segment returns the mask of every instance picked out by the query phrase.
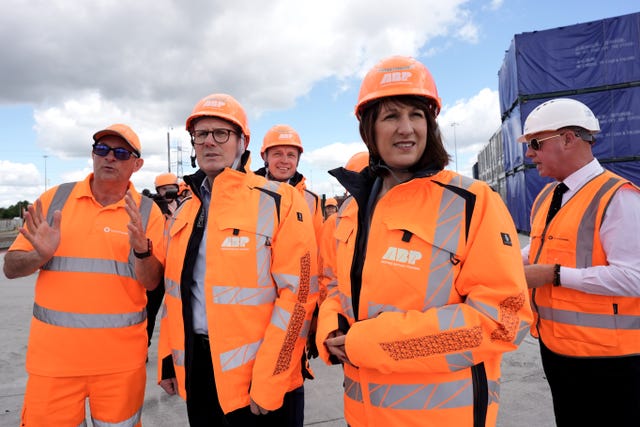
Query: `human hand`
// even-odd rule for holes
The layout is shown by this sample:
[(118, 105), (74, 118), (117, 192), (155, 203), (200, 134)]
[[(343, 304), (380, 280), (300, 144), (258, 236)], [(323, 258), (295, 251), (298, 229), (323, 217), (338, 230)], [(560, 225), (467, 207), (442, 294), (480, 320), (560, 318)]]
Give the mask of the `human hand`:
[(52, 225), (49, 225), (42, 211), (42, 205), (39, 199), (34, 205), (29, 205), (24, 217), (24, 225), (19, 231), (31, 244), (42, 260), (43, 264), (52, 258), (60, 243), (60, 234), (61, 214), (60, 210), (54, 211)]
[(178, 390), (178, 385), (176, 377), (172, 378), (164, 379), (159, 382), (159, 386), (169, 395), (174, 395), (176, 394)]
[(251, 412), (255, 415), (264, 415), (271, 411), (265, 409), (260, 406), (250, 397), (250, 408)]
[(337, 330), (330, 333), (327, 339), (325, 339), (324, 344), (330, 354), (336, 356), (340, 362), (345, 363), (352, 364), (347, 356), (345, 346), (346, 336), (341, 330)]
[(134, 200), (130, 191), (128, 189), (125, 195), (125, 209), (130, 219), (130, 221), (127, 226), (129, 235), (130, 244), (134, 251), (141, 253), (146, 252), (148, 248), (147, 238), (143, 229), (142, 218), (139, 209)]
[(529, 289), (540, 287), (544, 285), (553, 283), (554, 275), (554, 264), (532, 264), (526, 265), (524, 267), (527, 284)]

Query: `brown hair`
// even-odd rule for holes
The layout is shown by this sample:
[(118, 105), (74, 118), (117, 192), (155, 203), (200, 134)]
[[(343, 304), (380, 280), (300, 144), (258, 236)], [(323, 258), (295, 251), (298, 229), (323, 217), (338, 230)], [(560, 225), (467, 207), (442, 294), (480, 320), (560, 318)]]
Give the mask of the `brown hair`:
[(401, 95), (378, 99), (366, 104), (361, 111), (359, 129), (361, 137), (367, 146), (370, 154), (370, 164), (373, 165), (384, 161), (380, 158), (376, 144), (375, 133), (375, 123), (383, 106), (391, 104), (399, 104), (411, 106), (419, 109), (424, 112), (427, 122), (427, 138), (425, 150), (418, 162), (408, 169), (413, 172), (429, 167), (441, 170), (449, 163), (450, 157), (445, 148), (442, 139), (440, 129), (436, 120), (436, 106), (433, 100), (420, 96), (410, 95)]

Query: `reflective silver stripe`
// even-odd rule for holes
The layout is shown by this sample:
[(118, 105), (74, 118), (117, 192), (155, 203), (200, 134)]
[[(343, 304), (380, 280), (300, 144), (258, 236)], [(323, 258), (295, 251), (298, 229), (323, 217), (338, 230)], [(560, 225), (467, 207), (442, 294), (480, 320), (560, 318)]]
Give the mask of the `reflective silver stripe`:
[(167, 309), (166, 302), (163, 300), (160, 311), (160, 319), (163, 319), (167, 317)]
[(309, 320), (305, 320), (301, 329), (299, 336), (304, 339), (306, 339), (308, 336), (309, 331), (311, 323)]
[(133, 427), (137, 425), (140, 421), (142, 408), (140, 407), (136, 413), (131, 417), (125, 421), (117, 422), (107, 422), (98, 420), (92, 416), (93, 427)]
[(56, 210), (62, 210), (70, 194), (77, 183), (78, 182), (67, 182), (59, 185), (56, 191), (49, 207), (47, 211), (47, 221), (51, 226), (53, 223), (53, 215)]
[(309, 210), (310, 213), (312, 217), (316, 211), (317, 201), (316, 203), (317, 198), (314, 194), (305, 189), (304, 192), (304, 198), (308, 206)]
[(66, 272), (95, 273), (109, 274), (128, 278), (135, 279), (135, 276), (132, 264), (106, 259), (69, 257), (53, 256), (42, 268), (42, 270)]
[(72, 328), (120, 328), (133, 326), (144, 322), (147, 317), (146, 308), (139, 312), (112, 314), (89, 314), (64, 312), (45, 308), (34, 302), (33, 315), (37, 320), (45, 323), (56, 326)]
[(352, 319), (354, 319), (353, 309), (352, 304), (352, 299), (339, 290), (339, 288), (335, 288), (338, 290), (338, 294), (342, 308), (343, 313), (348, 317)]
[(554, 185), (548, 185), (543, 188), (543, 189), (537, 199), (537, 203), (535, 201), (532, 207), (531, 218), (534, 218), (543, 202), (549, 194), (553, 191), (554, 187)]
[(276, 291), (273, 287), (265, 288), (246, 288), (230, 286), (213, 286), (213, 301), (218, 304), (234, 304), (254, 306), (265, 304), (272, 304), (276, 298)]
[(466, 302), (467, 304), (475, 309), (479, 312), (493, 319), (497, 322), (501, 323), (499, 312), (497, 307), (492, 306), (481, 301), (477, 301), (472, 298), (468, 298)]
[[(272, 287), (270, 271), (271, 271), (271, 240), (274, 233), (274, 226), (276, 222), (276, 214), (277, 208), (275, 200), (272, 196), (259, 191), (259, 201), (256, 234), (263, 237), (262, 240), (256, 236), (256, 260), (257, 284), (261, 287)], [(269, 181), (265, 187), (273, 192), (277, 191), (279, 184)]]
[(223, 353), (220, 356), (221, 367), (223, 372), (239, 367), (255, 359), (258, 350), (262, 342), (262, 338), (261, 340), (251, 343)]
[(272, 275), (277, 286), (280, 290), (288, 288), (292, 293), (297, 294), (299, 287), (300, 282), (300, 278), (298, 275), (286, 274), (280, 274), (274, 273)]
[(446, 355), (445, 358), (447, 361), (449, 370), (453, 372), (475, 365), (472, 352), (460, 352), (462, 353), (452, 354)]
[(439, 326), (441, 330), (449, 330), (465, 326), (464, 314), (458, 305), (447, 305), (437, 309), (437, 317), (439, 322)]
[(584, 268), (592, 266), (593, 256), (593, 248), (594, 236), (597, 219), (596, 217), (599, 205), (602, 200), (603, 195), (620, 181), (616, 178), (611, 178), (606, 181), (592, 199), (583, 215), (578, 228), (576, 247), (576, 268)]
[(635, 330), (640, 329), (640, 316), (630, 315), (618, 315), (596, 314), (556, 309), (548, 307), (538, 306), (538, 312), (541, 318), (556, 322), (575, 326), (608, 329)]
[(275, 306), (272, 313), (271, 320), (271, 324), (280, 329), (286, 331), (292, 314), (288, 312), (279, 306)]
[(406, 311), (394, 306), (387, 304), (377, 304), (369, 301), (367, 309), (367, 318), (374, 318), (383, 312), (400, 312), (402, 313)]
[(515, 338), (514, 343), (518, 345), (523, 341), (525, 337), (529, 335), (530, 331), (530, 326), (527, 322), (521, 321), (519, 327), (519, 329), (517, 333)]
[(344, 380), (343, 384), (344, 390), (345, 395), (351, 399), (361, 403), (363, 402), (363, 398), (361, 386), (359, 383), (344, 375)]
[(180, 284), (173, 280), (169, 279), (165, 277), (165, 294), (169, 295), (172, 297), (180, 299), (181, 297), (180, 288)]
[(86, 419), (82, 421), (78, 426), (79, 427), (87, 427), (87, 424)]
[(184, 350), (182, 350), (172, 349), (171, 352), (172, 358), (174, 365), (182, 367), (184, 367), (185, 358), (185, 354)]
[(312, 275), (310, 276), (309, 289), (309, 293), (313, 295), (314, 294), (318, 294), (319, 290), (319, 280), (317, 275)]
[[(441, 199), (436, 227), (434, 234), (434, 238), (429, 276), (427, 280), (426, 293), (423, 308), (425, 310), (432, 307), (441, 307), (448, 303), (451, 289), (453, 285), (453, 265), (450, 258), (458, 253), (459, 239), (465, 223), (465, 200), (454, 192), (445, 188)], [(459, 177), (454, 184), (452, 179), (451, 185), (456, 185), (464, 189), (474, 182), (467, 178)]]
[[(473, 388), (471, 378), (447, 383), (431, 384), (406, 384), (398, 385), (376, 384), (369, 384), (371, 405), (378, 407), (405, 410), (427, 410), (461, 408), (473, 406)], [(489, 404), (498, 401), (499, 383), (492, 381), (488, 381), (489, 394)]]

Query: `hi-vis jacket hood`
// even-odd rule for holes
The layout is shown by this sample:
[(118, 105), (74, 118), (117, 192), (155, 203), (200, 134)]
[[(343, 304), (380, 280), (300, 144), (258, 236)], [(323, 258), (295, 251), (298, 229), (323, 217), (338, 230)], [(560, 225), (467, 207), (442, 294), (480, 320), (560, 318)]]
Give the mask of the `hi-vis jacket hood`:
[[(206, 229), (206, 252), (205, 299), (212, 360), (220, 404), (226, 413), (249, 405), (249, 396), (265, 409), (274, 410), (282, 405), (284, 394), (302, 385), (301, 360), (311, 316), (317, 297), (316, 260), (317, 255), (311, 222), (304, 200), (293, 187), (264, 179), (249, 171), (239, 171), (226, 168), (216, 177), (212, 186), (211, 200), (207, 215), (201, 205), (199, 188), (206, 175), (201, 171), (184, 178), (195, 194), (180, 206), (169, 226), (165, 280), (167, 317), (162, 322), (168, 326), (168, 349), (171, 353), (179, 384), (186, 384), (195, 373), (191, 371), (193, 328), (191, 308), (191, 290), (195, 257)], [(184, 386), (179, 389), (184, 397)]]
[(334, 234), (335, 250), (321, 256), (326, 270), (335, 275), (319, 313), (317, 339), (320, 355), (326, 362), (331, 360), (323, 342), (335, 330), (346, 332), (345, 351), (353, 365), (344, 365), (345, 416), (350, 426), (496, 425), (501, 354), (516, 348), (527, 332), (531, 317), (525, 278), (515, 227), (503, 202), (486, 184), (469, 179), (450, 171), (422, 171), (410, 180), (395, 186), (375, 202), (382, 179), (372, 176), (367, 168), (358, 174), (341, 168), (331, 172), (353, 196), (346, 199), (337, 215)]
[[(532, 301), (537, 320), (532, 327), (532, 334), (539, 337), (549, 349), (559, 354), (582, 357), (610, 357), (640, 354), (640, 298), (634, 297), (612, 296), (590, 294), (566, 287), (546, 285), (532, 290)], [(560, 209), (547, 226), (546, 219), (555, 183), (548, 184), (539, 194), (532, 207), (531, 241), (529, 259), (530, 264), (559, 264), (566, 267), (581, 268), (608, 264), (607, 257), (600, 238), (600, 228), (611, 199), (620, 188), (625, 185), (637, 189), (628, 181), (606, 170), (578, 190)]]

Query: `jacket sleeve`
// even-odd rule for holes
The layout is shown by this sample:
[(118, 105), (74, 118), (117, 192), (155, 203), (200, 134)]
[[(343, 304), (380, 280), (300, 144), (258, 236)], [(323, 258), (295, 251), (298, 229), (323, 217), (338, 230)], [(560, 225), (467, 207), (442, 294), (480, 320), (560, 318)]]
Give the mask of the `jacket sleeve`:
[(459, 299), (443, 306), (429, 308), (424, 311), (412, 310), (404, 312), (385, 311), (373, 318), (354, 323), (347, 334), (345, 348), (349, 358), (355, 366), (372, 368), (384, 373), (400, 372), (445, 373), (464, 369), (484, 361), (498, 357), (504, 352), (514, 350), (527, 333), (532, 316), (516, 231), (510, 216), (499, 196), (483, 185), (475, 184), (478, 193), (457, 275), (453, 280)]
[[(302, 195), (291, 187), (285, 186), (280, 223), (272, 241), (271, 274), (277, 290), (272, 316), (257, 354), (253, 370), (250, 394), (253, 400), (265, 409), (274, 410), (282, 406), (284, 394), (302, 383), (301, 368), (301, 358), (305, 347), (309, 323), (317, 301), (317, 252), (315, 234), (307, 206)], [(291, 199), (290, 203), (284, 202)]]

